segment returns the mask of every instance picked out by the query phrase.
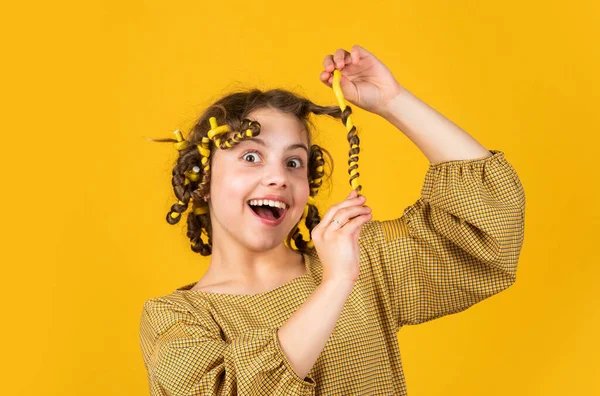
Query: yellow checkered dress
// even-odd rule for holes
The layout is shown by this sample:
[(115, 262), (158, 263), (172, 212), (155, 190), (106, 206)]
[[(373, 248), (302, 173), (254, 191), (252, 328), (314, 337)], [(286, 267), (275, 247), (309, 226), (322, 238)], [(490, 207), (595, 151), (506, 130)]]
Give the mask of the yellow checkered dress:
[(302, 304), (322, 281), (322, 266), (314, 249), (304, 256), (307, 273), (271, 291), (253, 295), (232, 295), (190, 290), (194, 283), (183, 286), (165, 296), (148, 299), (143, 306), (140, 328), (140, 343), (151, 395), (408, 395), (396, 334), (403, 325), (414, 325), (459, 312), (509, 287), (516, 279), (517, 264), (524, 238), (525, 195), (520, 179), (501, 151), (490, 150), (492, 156), (478, 159), (446, 161), (430, 164), (419, 199), (405, 210), (400, 218), (382, 221), (373, 220), (362, 227), (360, 235), (360, 275), (318, 360), (304, 380), (295, 373), (278, 343), (277, 330)]

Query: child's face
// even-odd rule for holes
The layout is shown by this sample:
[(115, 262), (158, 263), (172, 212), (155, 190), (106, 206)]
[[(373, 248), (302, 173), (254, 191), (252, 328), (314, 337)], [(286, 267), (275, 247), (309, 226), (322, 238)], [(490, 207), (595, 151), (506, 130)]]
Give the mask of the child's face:
[[(214, 149), (211, 170), (210, 198), (209, 202), (213, 237), (213, 245), (220, 244), (236, 243), (244, 245), (251, 250), (262, 250), (274, 248), (283, 243), (284, 239), (301, 217), (309, 195), (309, 189), (307, 172), (308, 160), (308, 144), (307, 133), (303, 125), (295, 116), (283, 113), (277, 110), (264, 108), (250, 113), (247, 118), (260, 122), (261, 128), (260, 134), (254, 138), (247, 138), (232, 148), (223, 150)], [(281, 223), (275, 226), (264, 224), (249, 206), (249, 200), (266, 196), (267, 195), (281, 196), (287, 207), (287, 211)], [(262, 140), (264, 145), (257, 143), (257, 139)], [(301, 145), (301, 147), (288, 148), (293, 145)]]

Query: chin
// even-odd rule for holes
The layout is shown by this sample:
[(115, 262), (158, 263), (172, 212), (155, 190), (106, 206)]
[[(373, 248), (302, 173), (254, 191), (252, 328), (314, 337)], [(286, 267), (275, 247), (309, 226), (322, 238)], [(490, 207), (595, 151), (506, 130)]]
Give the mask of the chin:
[(266, 245), (267, 244), (259, 245), (252, 245), (248, 247), (249, 250), (256, 253), (261, 252), (267, 252), (277, 248), (281, 245), (283, 244), (283, 240), (282, 243), (278, 244)]

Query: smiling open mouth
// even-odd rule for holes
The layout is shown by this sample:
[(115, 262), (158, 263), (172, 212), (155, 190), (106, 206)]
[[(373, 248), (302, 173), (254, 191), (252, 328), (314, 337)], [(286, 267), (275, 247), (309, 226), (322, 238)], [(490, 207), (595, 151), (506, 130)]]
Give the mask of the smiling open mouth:
[(262, 218), (275, 220), (280, 218), (285, 210), (281, 208), (273, 207), (266, 205), (252, 205), (248, 204), (255, 213)]

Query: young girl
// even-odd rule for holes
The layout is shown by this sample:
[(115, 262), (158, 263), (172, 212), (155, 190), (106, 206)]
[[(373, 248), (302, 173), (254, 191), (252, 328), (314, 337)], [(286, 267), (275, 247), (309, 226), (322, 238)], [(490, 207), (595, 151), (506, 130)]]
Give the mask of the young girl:
[[(341, 49), (325, 57), (321, 81), (331, 88), (334, 68), (342, 72), (340, 87), (348, 102), (385, 118), (413, 141), (430, 161), (419, 200), (405, 209), (401, 217), (383, 221), (373, 220), (358, 186), (344, 201), (332, 206), (321, 219), (314, 200), (324, 175), (323, 149), (312, 143), (308, 116), (323, 114), (347, 121), (351, 110), (321, 106), (285, 90), (235, 92), (219, 100), (202, 115), (186, 139), (177, 131), (179, 156), (173, 171), (173, 187), (178, 200), (166, 217), (174, 225), (192, 202), (192, 209), (186, 220), (193, 251), (212, 257), (208, 271), (199, 281), (178, 288), (168, 295), (148, 299), (143, 306), (140, 329), (141, 347), (151, 395), (407, 395), (396, 332), (404, 325), (414, 325), (459, 312), (509, 287), (515, 282), (517, 264), (524, 237), (525, 194), (518, 175), (500, 150), (487, 150), (464, 131), (406, 90), (379, 59), (357, 44), (349, 52)], [(348, 133), (353, 145), (350, 163), (358, 157), (358, 137)], [(305, 225), (310, 235), (298, 231), (300, 223)]]

